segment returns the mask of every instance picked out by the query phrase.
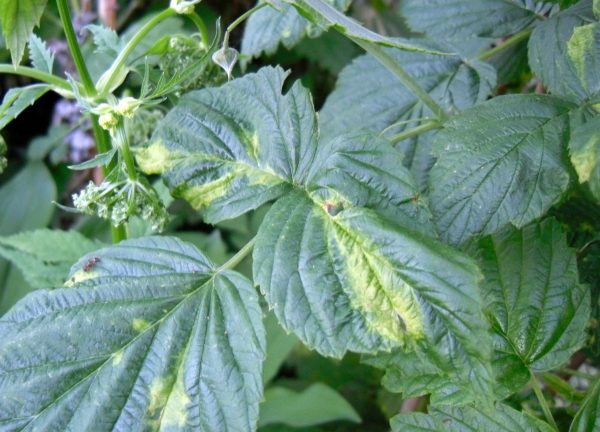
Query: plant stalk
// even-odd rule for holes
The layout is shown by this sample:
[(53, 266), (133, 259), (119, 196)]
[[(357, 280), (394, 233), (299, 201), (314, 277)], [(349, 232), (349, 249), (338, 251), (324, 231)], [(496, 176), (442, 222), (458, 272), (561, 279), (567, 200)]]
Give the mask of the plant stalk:
[(531, 378), (530, 382), (533, 390), (539, 402), (545, 417), (547, 421), (554, 429), (554, 430), (559, 431), (559, 429), (553, 417), (549, 406), (544, 396), (539, 382), (533, 373), (531, 373)]
[(62, 23), (69, 48), (78, 73), (85, 90), (88, 96), (93, 96), (95, 93), (95, 87), (84, 60), (74, 29), (71, 19), (69, 8), (67, 4), (67, 0), (56, 0), (59, 14)]
[(431, 97), (429, 93), (424, 90), (394, 59), (377, 44), (361, 40), (354, 37), (349, 38), (374, 57), (384, 66), (398, 78), (403, 85), (431, 110), (437, 119), (441, 122), (445, 121), (449, 116), (442, 107)]
[(389, 140), (392, 144), (396, 144), (404, 140), (421, 134), (431, 130), (437, 129), (441, 127), (440, 123), (436, 121), (430, 121), (411, 129), (406, 130), (396, 135), (392, 136)]
[(136, 33), (119, 54), (109, 69), (109, 75), (102, 88), (98, 89), (98, 93), (102, 96), (105, 96), (110, 90), (119, 76), (121, 70), (124, 66), (128, 58), (137, 46), (156, 25), (170, 17), (175, 15), (176, 13), (173, 9), (168, 8), (151, 19)]
[[(97, 92), (86, 65), (78, 43), (72, 23), (68, 6), (65, 0), (57, 0), (57, 5), (61, 21), (63, 25), (69, 48), (79, 75), (84, 87), (87, 96), (93, 97), (97, 96)], [(108, 135), (99, 125), (97, 116), (93, 115), (91, 117), (92, 128), (98, 153), (108, 152), (111, 147)], [(115, 227), (111, 225), (111, 232), (113, 243), (116, 243), (127, 238), (125, 228), (123, 227)], [(110, 165), (102, 168), (105, 177), (112, 167)]]
[(254, 13), (266, 6), (268, 6), (268, 3), (264, 2), (258, 4), (240, 16), (230, 24), (227, 28), (224, 36), (223, 45), (224, 49), (229, 47), (229, 36), (232, 31), (240, 24), (250, 17)]
[(251, 253), (256, 242), (256, 237), (254, 237), (241, 249), (230, 259), (224, 264), (218, 268), (217, 273), (225, 270), (230, 270), (234, 268), (238, 265)]
[(528, 38), (532, 32), (532, 29), (526, 29), (512, 36), (500, 44), (484, 52), (478, 56), (478, 60), (487, 60), (494, 56), (500, 52)]
[(190, 17), (189, 18), (195, 25), (201, 37), (203, 43), (207, 48), (210, 43), (208, 31), (206, 25), (201, 17), (195, 12), (186, 16)]

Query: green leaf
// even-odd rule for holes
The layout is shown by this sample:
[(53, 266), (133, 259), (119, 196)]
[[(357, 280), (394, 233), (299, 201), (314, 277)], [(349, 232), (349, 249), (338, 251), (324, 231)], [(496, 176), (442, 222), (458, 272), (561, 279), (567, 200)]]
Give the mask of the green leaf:
[(566, 236), (557, 221), (548, 219), (538, 224), (530, 225), (521, 230), (510, 227), (479, 242), (480, 265), (485, 277), (482, 292), (494, 333), (495, 363), (503, 370), (497, 370), (497, 378), (501, 387), (501, 398), (520, 389), (530, 378), (529, 371), (536, 373), (556, 369), (566, 363), (574, 352), (581, 347), (585, 339), (585, 327), (590, 314), (590, 296), (587, 287), (579, 284), (575, 251), (567, 247)]
[[(431, 111), (400, 83), (397, 78), (374, 58), (366, 54), (356, 59), (341, 72), (334, 91), (330, 95), (320, 113), (323, 138), (327, 138), (351, 131), (368, 130), (378, 134), (388, 127), (396, 123), (414, 120), (390, 129), (386, 134), (388, 137), (418, 126), (417, 120), (432, 115)], [(456, 113), (485, 100), (494, 88), (496, 79), (494, 70), (489, 64), (457, 56), (438, 56), (400, 51), (395, 49), (385, 50), (439, 103), (449, 112)], [(404, 155), (404, 164), (412, 170), (422, 188), (426, 185), (426, 176), (434, 161), (431, 151), (431, 143), (434, 131), (402, 142), (397, 147)], [(446, 49), (453, 50), (451, 45)]]
[(327, 385), (320, 383), (315, 383), (301, 392), (297, 392), (281, 387), (271, 387), (265, 391), (265, 400), (261, 405), (259, 427), (275, 423), (287, 425), (298, 428), (313, 426), (333, 421), (348, 421), (360, 424), (361, 418), (351, 405), (337, 392)]
[(388, 222), (369, 209), (358, 207), (344, 209), (332, 198), (323, 200), (300, 191), (287, 195), (276, 202), (269, 211), (259, 230), (253, 257), (254, 277), (284, 328), (295, 332), (305, 344), (328, 356), (341, 357), (346, 350), (371, 353), (395, 346), (417, 350), (422, 356), (430, 358), (441, 372), (456, 373), (464, 386), (487, 394), (490, 377), (489, 366), (489, 333), (481, 311), (478, 290), (479, 271), (471, 261), (456, 251), (432, 239)]
[(52, 74), (54, 59), (54, 53), (49, 50), (45, 42), (32, 32), (29, 41), (29, 54), (30, 60), (34, 68)]
[(123, 43), (120, 39), (116, 32), (112, 29), (102, 25), (89, 25), (85, 28), (92, 33), (94, 44), (96, 48), (95, 52), (107, 54), (112, 57), (117, 57), (123, 47)]
[(585, 432), (598, 430), (600, 426), (600, 381), (596, 381), (590, 388), (587, 395), (576, 414), (570, 427), (569, 432)]
[[(322, 171), (317, 173), (316, 155), (319, 150), (317, 119), (309, 92), (296, 82), (285, 96), (281, 94), (286, 74), (279, 68), (263, 68), (258, 72), (230, 82), (222, 87), (205, 89), (187, 94), (160, 124), (149, 146), (137, 152), (137, 162), (146, 174), (161, 173), (173, 194), (189, 201), (196, 208), (204, 211), (204, 219), (212, 223), (238, 216), (286, 193), (295, 186), (308, 184), (309, 171), (321, 178), (313, 185), (316, 190), (344, 184), (340, 179), (328, 176), (327, 170), (341, 170), (338, 174), (349, 180), (355, 169), (368, 169), (367, 175), (376, 178), (377, 184), (369, 185), (365, 183), (360, 189), (340, 186), (339, 192), (346, 204), (373, 207), (394, 218), (401, 213), (408, 216), (401, 219), (413, 227), (432, 232), (429, 214), (423, 201), (416, 200), (418, 191), (410, 174), (404, 169), (397, 169), (400, 158), (387, 143), (374, 137), (362, 136), (349, 136), (324, 145), (324, 154), (331, 154), (331, 158), (322, 158)], [(389, 158), (385, 171), (378, 168), (380, 156)], [(354, 183), (361, 182), (359, 177)]]
[(451, 371), (445, 373), (426, 357), (420, 356), (413, 352), (405, 352), (401, 350), (395, 350), (390, 353), (380, 353), (375, 356), (364, 358), (363, 362), (386, 371), (381, 384), (392, 393), (402, 393), (403, 400), (426, 395), (430, 395), (429, 401), (430, 405), (446, 405), (459, 406), (481, 401), (481, 395), (473, 390), (468, 386), (460, 385), (460, 375)]
[(386, 37), (378, 34), (368, 29), (353, 19), (340, 12), (328, 2), (323, 0), (282, 0), (292, 5), (305, 17), (311, 22), (323, 30), (327, 30), (333, 28), (350, 38), (377, 44), (384, 46), (393, 47), (408, 51), (414, 51), (432, 54), (445, 55), (445, 53), (436, 50), (412, 40)]
[(580, 108), (572, 113), (570, 123), (571, 137), (569, 143), (569, 150), (571, 161), (578, 175), (580, 184), (587, 182), (591, 191), (598, 200), (600, 200), (600, 115), (588, 108)]
[(459, 244), (473, 236), (493, 233), (509, 223), (520, 227), (544, 214), (561, 196), (566, 189), (569, 181), (568, 168), (563, 159), (566, 137), (568, 114), (573, 107), (569, 102), (549, 96), (533, 95), (510, 95), (497, 97), (466, 111), (446, 122), (442, 131), (437, 134), (434, 145), (434, 154), (439, 158), (430, 173), (430, 203), (442, 238), (453, 244)]
[(587, 94), (596, 94), (600, 89), (600, 23), (594, 23), (577, 27), (573, 31), (573, 33), (567, 44), (567, 49), (568, 55), (575, 68), (576, 74), (583, 88)]
[(473, 407), (455, 408), (446, 407), (430, 409), (430, 414), (417, 413), (401, 414), (391, 419), (392, 432), (460, 432), (483, 431), (506, 432), (551, 432), (555, 431), (547, 424), (526, 413), (518, 411), (502, 403), (498, 403), (494, 409), (487, 410)]
[(20, 269), (29, 285), (34, 288), (43, 288), (62, 285), (66, 281), (70, 266), (77, 261), (82, 255), (100, 248), (103, 244), (99, 242), (90, 240), (75, 231), (44, 230), (30, 231), (6, 237), (0, 237), (0, 255), (11, 262)]
[(74, 165), (69, 166), (69, 169), (79, 171), (107, 165), (112, 161), (117, 152), (117, 148), (115, 147), (110, 150), (104, 153), (97, 154), (91, 159), (87, 161)]
[(264, 355), (265, 343), (258, 298), (250, 281), (235, 272), (221, 271), (193, 246), (169, 237), (148, 237), (143, 239), (126, 241), (86, 256), (73, 266), (70, 288), (36, 291), (18, 304), (0, 320), (0, 374), (0, 423), (6, 429), (67, 430), (167, 430), (190, 431), (255, 430), (262, 391), (261, 366)]
[[(3, 209), (0, 213), (0, 235), (5, 236), (14, 234), (20, 231), (37, 229), (45, 227), (50, 221), (54, 212), (54, 207), (52, 203), (56, 198), (57, 193), (55, 183), (50, 172), (42, 162), (37, 161), (28, 163), (15, 175), (3, 184), (0, 188), (0, 201)], [(25, 295), (31, 288), (24, 284), (15, 284), (11, 282), (20, 278), (16, 269), (11, 269), (7, 261), (0, 259), (0, 316), (9, 309), (17, 300)]]
[[(246, 24), (241, 46), (241, 53), (248, 57), (242, 60), (246, 63), (254, 57), (258, 57), (264, 54), (270, 55), (275, 53), (280, 44), (289, 50), (306, 37), (318, 37), (323, 32), (320, 28), (313, 25), (299, 14), (293, 7), (279, 0), (274, 2), (278, 8), (265, 7), (251, 15)], [(325, 0), (339, 10), (343, 12), (350, 6), (351, 0)]]
[[(534, 73), (539, 77), (550, 92), (558, 95), (573, 96), (580, 100), (586, 99), (590, 94), (585, 88), (580, 78), (578, 68), (571, 57), (580, 58), (586, 53), (578, 53), (579, 50), (589, 46), (585, 43), (581, 44), (582, 38), (587, 33), (581, 32), (570, 49), (566, 46), (574, 34), (575, 28), (594, 20), (591, 0), (582, 0), (571, 7), (540, 23), (532, 33), (529, 43), (529, 63)], [(580, 68), (585, 68), (586, 61), (577, 60)], [(591, 87), (598, 88), (600, 83), (594, 82)], [(595, 58), (589, 59), (596, 62)]]
[(340, 357), (347, 351), (372, 352), (397, 346), (418, 350), (423, 356), (429, 356), (442, 371), (457, 371), (462, 382), (489, 395), (491, 344), (478, 293), (479, 271), (471, 260), (433, 239), (426, 206), (410, 173), (401, 166), (399, 154), (385, 141), (368, 134), (350, 134), (319, 143), (315, 114), (308, 92), (296, 83), (286, 95), (280, 95), (285, 75), (280, 68), (263, 68), (258, 72), (230, 82), (217, 89), (205, 89), (185, 96), (159, 127), (152, 143), (138, 154), (138, 163), (147, 172), (163, 172), (168, 184), (194, 204), (199, 200), (211, 220), (229, 218), (248, 211), (270, 199), (280, 198), (270, 209), (259, 230), (253, 258), (255, 280), (266, 294), (267, 300), (285, 329), (296, 333), (305, 344), (326, 355)]
[(405, 0), (401, 2), (400, 13), (406, 18), (409, 25), (413, 30), (425, 33), (435, 39), (454, 38), (461, 38), (474, 36), (498, 38), (516, 33), (526, 28), (552, 11), (557, 9), (556, 5), (539, 1), (523, 0)]
[(0, 173), (1, 175), (6, 168), (8, 164), (8, 162), (6, 158), (6, 154), (7, 148), (6, 143), (3, 137), (0, 136)]
[(1, 130), (38, 99), (50, 90), (50, 86), (45, 84), (36, 84), (25, 87), (13, 88), (6, 93), (0, 107), (0, 130)]
[(21, 62), (26, 46), (34, 29), (39, 23), (47, 3), (47, 0), (0, 0), (0, 22), (6, 44), (11, 53), (13, 65), (17, 66)]

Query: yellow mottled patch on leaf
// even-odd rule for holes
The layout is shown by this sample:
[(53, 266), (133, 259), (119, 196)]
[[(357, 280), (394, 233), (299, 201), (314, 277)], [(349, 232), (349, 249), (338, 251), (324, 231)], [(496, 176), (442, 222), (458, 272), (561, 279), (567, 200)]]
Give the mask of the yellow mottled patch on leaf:
[(121, 363), (123, 356), (123, 351), (119, 351), (113, 355), (112, 365), (115, 366), (119, 365)]
[(187, 424), (187, 407), (191, 402), (190, 398), (183, 387), (183, 378), (181, 375), (176, 381), (168, 397), (168, 399), (162, 415), (162, 425), (167, 426), (175, 426), (182, 428)]
[(595, 168), (598, 160), (598, 148), (600, 145), (600, 133), (593, 135), (583, 146), (571, 151), (571, 160), (577, 172), (580, 183), (587, 182)]
[(132, 323), (133, 329), (136, 331), (140, 332), (144, 330), (150, 326), (149, 322), (143, 319), (137, 318), (135, 318)]
[(594, 48), (594, 28), (596, 24), (590, 24), (588, 25), (580, 26), (575, 28), (567, 46), (567, 52), (577, 71), (577, 74), (582, 83), (587, 87), (586, 72), (586, 65), (587, 59)]
[(140, 149), (136, 154), (136, 162), (142, 171), (147, 174), (161, 174), (174, 164), (175, 161), (181, 159), (181, 157), (173, 153), (164, 145), (162, 141), (158, 140), (147, 147)]
[(64, 284), (65, 287), (71, 287), (78, 283), (98, 276), (98, 273), (93, 271), (86, 271), (82, 269), (73, 274), (73, 276), (67, 280)]
[(245, 178), (248, 186), (255, 186), (259, 185), (272, 186), (279, 184), (283, 181), (274, 175), (254, 168), (248, 165), (237, 163), (232, 163), (233, 168), (225, 175), (214, 181), (205, 183), (200, 185), (196, 185), (180, 190), (179, 195), (184, 199), (189, 202), (192, 207), (196, 209), (202, 209), (207, 207), (213, 202), (218, 199), (226, 196), (231, 189), (233, 182), (237, 179)]
[(424, 338), (423, 317), (415, 291), (410, 285), (400, 278), (389, 262), (375, 250), (367, 244), (352, 236), (340, 226), (334, 226), (333, 231), (339, 250), (344, 257), (346, 265), (346, 273), (352, 282), (345, 288), (351, 300), (352, 307), (360, 311), (366, 318), (373, 331), (388, 339), (403, 345), (410, 340), (415, 341)]

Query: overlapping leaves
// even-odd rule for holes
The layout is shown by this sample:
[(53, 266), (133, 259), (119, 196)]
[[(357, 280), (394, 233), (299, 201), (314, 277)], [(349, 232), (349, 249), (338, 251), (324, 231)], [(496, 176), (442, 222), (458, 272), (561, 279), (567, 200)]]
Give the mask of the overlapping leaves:
[(281, 197), (268, 213), (259, 231), (254, 254), (254, 277), (284, 328), (293, 331), (308, 345), (327, 355), (339, 357), (347, 350), (373, 352), (386, 347), (399, 346), (430, 358), (441, 371), (459, 370), (461, 386), (489, 392), (491, 373), (489, 367), (490, 339), (481, 308), (478, 290), (479, 272), (472, 261), (427, 235), (433, 233), (427, 208), (411, 175), (401, 167), (399, 154), (386, 142), (371, 135), (349, 134), (324, 142), (319, 141), (317, 122), (308, 92), (296, 83), (286, 95), (281, 94), (285, 74), (281, 69), (263, 68), (259, 72), (231, 82), (218, 89), (208, 89), (187, 94), (166, 118), (149, 146), (139, 156), (140, 166), (148, 172), (161, 172), (172, 190), (203, 211), (212, 221), (235, 217), (269, 200)]
[[(415, 127), (424, 118), (432, 116), (431, 111), (401, 84), (395, 76), (375, 59), (368, 54), (357, 59), (341, 72), (335, 89), (328, 98), (320, 113), (323, 137), (333, 137), (348, 131), (361, 131), (368, 130), (378, 134), (391, 125), (398, 124), (385, 135), (389, 137)], [(390, 49), (386, 49), (387, 53), (395, 59), (422, 87), (426, 91), (450, 113), (456, 113), (485, 100), (496, 86), (496, 75), (492, 66), (476, 60), (464, 58), (458, 55), (441, 56)], [(400, 142), (398, 148), (404, 155), (404, 165), (411, 168), (421, 187), (425, 187), (427, 174), (434, 161), (431, 151), (432, 132)], [(443, 51), (454, 52), (454, 47), (432, 45)]]
[(121, 243), (86, 256), (73, 266), (69, 288), (36, 291), (18, 304), (0, 319), (0, 425), (3, 429), (60, 430), (177, 430), (182, 431), (255, 430), (262, 393), (261, 367), (265, 348), (265, 337), (257, 295), (250, 282), (238, 273), (219, 270), (194, 247), (176, 239), (148, 237)]

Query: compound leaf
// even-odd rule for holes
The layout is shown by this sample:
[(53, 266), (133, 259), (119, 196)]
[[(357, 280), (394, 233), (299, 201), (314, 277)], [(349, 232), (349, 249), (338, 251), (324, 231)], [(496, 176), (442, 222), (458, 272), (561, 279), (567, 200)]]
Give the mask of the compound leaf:
[(20, 63), (33, 30), (39, 23), (47, 3), (47, 0), (0, 0), (0, 22), (7, 48), (10, 50), (13, 64), (16, 66)]
[(566, 237), (557, 221), (548, 219), (538, 224), (530, 225), (521, 230), (510, 227), (479, 242), (480, 264), (485, 277), (482, 292), (494, 334), (494, 347), (497, 352), (495, 362), (503, 370), (497, 370), (497, 378), (507, 395), (520, 389), (529, 379), (528, 370), (536, 373), (555, 369), (566, 363), (572, 354), (583, 344), (585, 337), (585, 327), (590, 314), (590, 297), (588, 288), (579, 284), (575, 251), (567, 246)]
[[(263, 54), (274, 54), (280, 44), (289, 50), (307, 36), (314, 38), (322, 34), (322, 30), (318, 27), (313, 25), (296, 11), (291, 5), (279, 0), (268, 0), (276, 5), (277, 9), (270, 7), (265, 7), (253, 14), (248, 20), (245, 28), (241, 46), (241, 53), (249, 57), (243, 61), (247, 61)], [(337, 9), (343, 12), (350, 6), (351, 0), (324, 0), (330, 3)]]
[(507, 432), (551, 432), (555, 430), (547, 424), (524, 412), (520, 412), (502, 403), (497, 403), (493, 409), (487, 409), (472, 407), (453, 408), (449, 407), (439, 407), (431, 409), (429, 414), (417, 413), (401, 414), (391, 419), (392, 432), (461, 432), (484, 431)]
[(569, 182), (568, 168), (563, 159), (569, 111), (574, 108), (571, 103), (551, 96), (531, 95), (512, 95), (498, 97), (470, 109), (446, 122), (443, 130), (436, 135), (433, 153), (439, 158), (430, 173), (430, 202), (438, 228), (443, 239), (453, 244), (460, 244), (472, 236), (492, 233), (509, 223), (520, 227), (545, 213), (561, 196)]
[(73, 266), (69, 288), (36, 291), (21, 301), (0, 320), (0, 425), (6, 429), (27, 428), (39, 430), (169, 430), (188, 431), (255, 430), (258, 417), (258, 404), (262, 397), (261, 367), (264, 355), (265, 339), (258, 299), (250, 281), (235, 272), (221, 271), (194, 247), (174, 238), (148, 237), (124, 242), (86, 256)]
[(544, 15), (556, 9), (556, 5), (537, 1), (524, 0), (406, 0), (401, 3), (400, 12), (406, 18), (409, 25), (413, 30), (425, 33), (434, 38), (460, 38), (476, 36), (497, 38), (513, 34), (529, 26), (539, 19), (545, 19)]
[(43, 288), (51, 286), (60, 286), (65, 282), (71, 265), (77, 261), (82, 255), (100, 248), (102, 243), (91, 240), (76, 231), (63, 231), (42, 229), (34, 231), (25, 232), (5, 237), (0, 237), (0, 255), (10, 261), (20, 269), (29, 285), (34, 288)]

